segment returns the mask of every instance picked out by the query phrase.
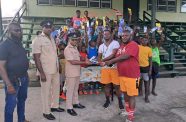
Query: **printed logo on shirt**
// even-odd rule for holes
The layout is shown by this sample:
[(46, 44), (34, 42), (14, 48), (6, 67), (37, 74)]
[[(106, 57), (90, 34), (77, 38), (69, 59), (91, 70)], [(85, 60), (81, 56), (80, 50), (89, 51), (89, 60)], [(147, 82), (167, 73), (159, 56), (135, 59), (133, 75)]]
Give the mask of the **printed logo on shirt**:
[(75, 22), (74, 22), (77, 27), (80, 27), (81, 26), (81, 22), (79, 20), (75, 20)]
[(158, 54), (156, 52), (152, 52), (152, 57), (158, 57)]
[(120, 55), (126, 52), (126, 48), (125, 47), (121, 49), (118, 49), (118, 50), (117, 54)]

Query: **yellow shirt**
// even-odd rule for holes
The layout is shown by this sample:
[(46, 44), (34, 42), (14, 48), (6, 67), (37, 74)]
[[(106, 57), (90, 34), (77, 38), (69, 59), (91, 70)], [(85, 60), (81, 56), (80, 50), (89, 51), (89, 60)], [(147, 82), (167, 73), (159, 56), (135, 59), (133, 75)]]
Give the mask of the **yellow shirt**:
[(61, 70), (61, 74), (64, 78), (65, 76), (65, 67), (66, 59), (60, 59), (60, 63), (62, 71)]
[(152, 57), (152, 51), (150, 47), (146, 46), (139, 45), (139, 61), (140, 67), (145, 67), (149, 66), (149, 58)]
[(44, 73), (49, 74), (54, 74), (58, 72), (59, 68), (59, 64), (58, 59), (56, 46), (55, 42), (53, 38), (51, 38), (51, 41), (43, 32), (42, 34), (34, 38), (36, 39), (33, 40), (32, 49), (32, 53), (35, 54), (39, 53), (40, 54), (40, 58), (43, 70), (44, 70)]

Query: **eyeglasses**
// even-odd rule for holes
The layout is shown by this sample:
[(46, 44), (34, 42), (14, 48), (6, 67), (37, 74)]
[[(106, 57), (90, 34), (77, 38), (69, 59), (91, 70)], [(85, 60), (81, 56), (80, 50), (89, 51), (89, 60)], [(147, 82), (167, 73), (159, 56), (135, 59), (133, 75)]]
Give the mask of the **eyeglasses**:
[(78, 39), (70, 39), (73, 41), (78, 41)]

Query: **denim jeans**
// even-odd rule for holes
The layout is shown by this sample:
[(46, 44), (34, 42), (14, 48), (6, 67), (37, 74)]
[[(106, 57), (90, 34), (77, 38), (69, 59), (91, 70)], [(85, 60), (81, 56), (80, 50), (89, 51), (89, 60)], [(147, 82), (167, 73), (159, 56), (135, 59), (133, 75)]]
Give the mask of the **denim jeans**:
[(19, 82), (12, 81), (12, 83), (16, 91), (16, 94), (8, 94), (6, 85), (5, 88), (5, 96), (6, 94), (5, 102), (4, 121), (7, 122), (13, 122), (13, 113), (17, 103), (17, 108), (18, 122), (24, 122), (25, 120), (25, 102), (27, 97), (27, 93), (29, 81), (28, 76), (24, 76), (24, 77), (19, 78)]

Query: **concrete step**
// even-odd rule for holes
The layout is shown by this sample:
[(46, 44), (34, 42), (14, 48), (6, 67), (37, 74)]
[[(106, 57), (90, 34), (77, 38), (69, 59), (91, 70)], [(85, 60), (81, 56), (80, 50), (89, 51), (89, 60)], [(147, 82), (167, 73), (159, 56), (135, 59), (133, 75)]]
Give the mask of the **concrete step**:
[(164, 72), (160, 71), (159, 73), (159, 77), (162, 77), (160, 78), (165, 77), (163, 78), (168, 77), (174, 77), (179, 75), (179, 72), (174, 70), (170, 71), (162, 71)]
[(174, 58), (179, 59), (186, 59), (184, 57), (186, 56), (180, 55), (174, 55)]
[(173, 65), (176, 67), (181, 67), (186, 66), (186, 63), (180, 62), (178, 62)]
[(175, 70), (181, 72), (186, 72), (186, 67), (175, 67)]
[(173, 59), (173, 62), (177, 63), (181, 63), (181, 62), (185, 63), (186, 61), (186, 59)]
[(183, 71), (181, 72), (179, 72), (179, 76), (186, 76), (186, 70), (185, 72)]
[(174, 55), (186, 55), (186, 52), (175, 52)]

